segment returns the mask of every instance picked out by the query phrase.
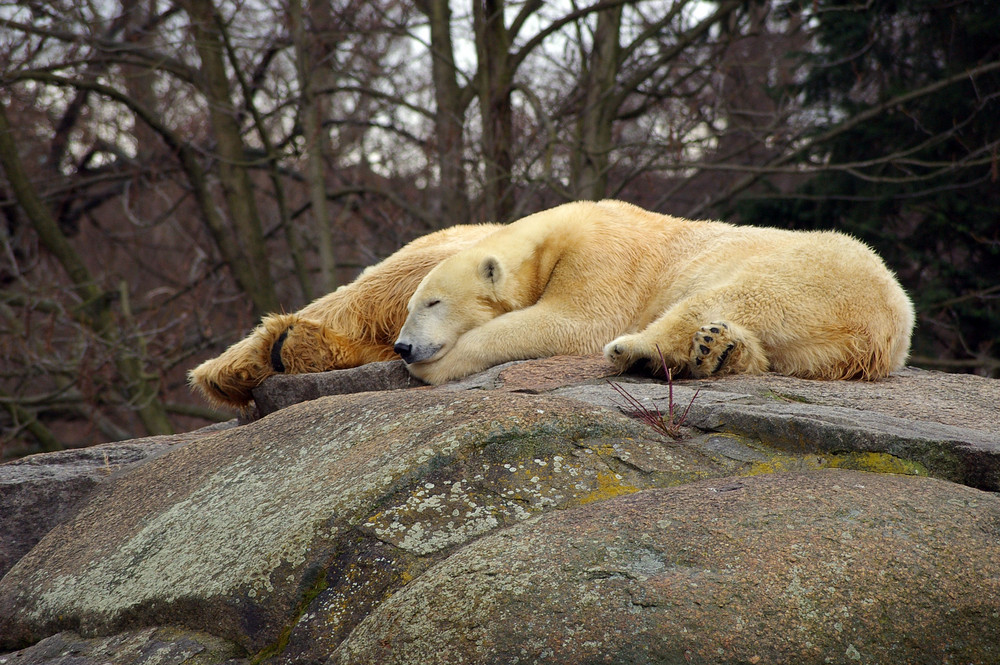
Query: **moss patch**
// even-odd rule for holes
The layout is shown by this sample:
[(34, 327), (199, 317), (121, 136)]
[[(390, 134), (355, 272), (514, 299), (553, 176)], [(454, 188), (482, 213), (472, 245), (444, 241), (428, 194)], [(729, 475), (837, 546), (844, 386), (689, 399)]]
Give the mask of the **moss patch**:
[(293, 617), (282, 631), (277, 641), (273, 644), (266, 647), (256, 654), (251, 660), (251, 665), (257, 665), (281, 653), (287, 645), (292, 632), (299, 619), (315, 599), (328, 587), (326, 569), (320, 569), (317, 573), (315, 580), (305, 591), (295, 610)]

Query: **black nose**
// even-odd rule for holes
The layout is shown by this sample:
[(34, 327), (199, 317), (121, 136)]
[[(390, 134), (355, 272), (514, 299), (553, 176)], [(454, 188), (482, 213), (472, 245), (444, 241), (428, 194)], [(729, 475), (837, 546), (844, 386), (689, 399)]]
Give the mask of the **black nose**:
[(394, 352), (398, 354), (403, 360), (409, 362), (409, 359), (412, 353), (412, 345), (405, 343), (399, 342), (394, 345)]

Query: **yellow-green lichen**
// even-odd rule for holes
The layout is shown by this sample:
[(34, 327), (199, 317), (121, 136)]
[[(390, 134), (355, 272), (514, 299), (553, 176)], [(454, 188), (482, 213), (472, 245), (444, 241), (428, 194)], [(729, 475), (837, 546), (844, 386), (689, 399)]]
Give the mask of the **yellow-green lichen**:
[(847, 452), (849, 453), (792, 455), (780, 454), (771, 455), (767, 460), (754, 462), (744, 474), (749, 476), (792, 471), (815, 470), (829, 468), (838, 468), (880, 473), (921, 476), (927, 476), (928, 472), (923, 465), (885, 453), (865, 452)]
[(590, 492), (579, 499), (578, 504), (585, 504), (608, 499), (623, 495), (631, 494), (639, 491), (640, 488), (625, 482), (620, 474), (609, 472), (597, 472), (596, 478), (595, 488)]

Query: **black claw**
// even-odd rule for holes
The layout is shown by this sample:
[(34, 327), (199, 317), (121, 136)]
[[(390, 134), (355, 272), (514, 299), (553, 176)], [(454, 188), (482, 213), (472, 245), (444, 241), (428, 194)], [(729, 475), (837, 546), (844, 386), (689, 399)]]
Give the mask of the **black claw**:
[(703, 337), (703, 340), (708, 343), (714, 342), (713, 341), (714, 337), (708, 336), (707, 335)]
[(700, 350), (702, 354), (706, 354), (706, 355), (710, 352), (710, 348), (704, 345), (700, 345)]
[(731, 352), (735, 346), (735, 344), (729, 344), (726, 349), (721, 355), (713, 373), (717, 373), (722, 367), (728, 358)]
[(711, 329), (710, 327), (710, 331), (715, 334), (719, 334), (720, 333), (720, 329), (716, 327), (712, 327)]
[(270, 355), (270, 363), (275, 372), (281, 373), (285, 373), (285, 367), (281, 358), (281, 352), (289, 332), (294, 326), (289, 326), (286, 330), (282, 332), (272, 347)]

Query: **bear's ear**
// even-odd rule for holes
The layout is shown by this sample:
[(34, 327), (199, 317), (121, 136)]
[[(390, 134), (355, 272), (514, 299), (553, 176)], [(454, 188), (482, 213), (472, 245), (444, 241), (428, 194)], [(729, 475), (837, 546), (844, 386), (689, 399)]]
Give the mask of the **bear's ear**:
[(498, 258), (491, 256), (487, 256), (480, 262), (478, 270), (480, 278), (487, 282), (491, 283), (494, 287), (498, 286), (503, 277), (504, 272)]

